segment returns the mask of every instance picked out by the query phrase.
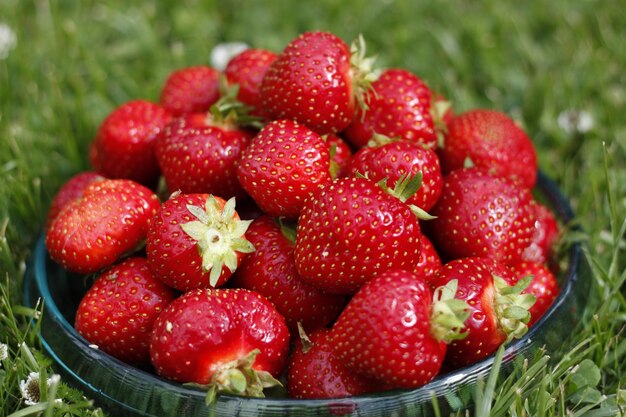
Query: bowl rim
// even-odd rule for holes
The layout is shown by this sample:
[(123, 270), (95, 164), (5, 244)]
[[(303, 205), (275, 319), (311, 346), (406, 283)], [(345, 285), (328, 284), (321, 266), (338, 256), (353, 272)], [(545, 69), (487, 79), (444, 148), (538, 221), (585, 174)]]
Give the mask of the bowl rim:
[[(44, 303), (44, 312), (57, 322), (66, 335), (83, 354), (93, 357), (120, 374), (134, 373), (139, 378), (151, 384), (170, 387), (181, 395), (204, 399), (204, 392), (164, 378), (150, 372), (129, 365), (98, 349), (79, 334), (61, 312), (50, 292), (47, 267), (49, 257), (46, 251), (44, 233), (42, 233), (35, 245), (29, 267), (32, 271), (26, 278), (33, 280)], [(429, 398), (447, 393), (454, 384), (471, 383), (474, 378), (485, 374), (491, 369), (495, 353), (478, 362), (437, 376), (427, 384), (413, 389), (393, 390), (354, 396), (328, 399), (297, 399), (288, 397), (282, 398), (254, 398), (225, 394), (218, 397), (217, 402), (236, 400), (257, 401), (266, 406), (300, 407), (305, 406), (310, 407), (359, 403), (374, 400), (378, 401), (382, 399), (392, 401), (416, 396), (422, 391)], [(574, 286), (578, 280), (578, 270), (583, 255), (580, 243), (574, 242), (568, 250), (568, 262), (566, 270), (561, 272), (562, 280), (559, 294), (547, 311), (523, 337), (512, 342), (505, 349), (504, 363), (511, 358), (513, 353), (523, 351), (541, 330), (544, 323), (549, 320), (572, 295)], [(547, 199), (552, 210), (556, 212), (558, 218), (566, 225), (575, 217), (569, 202), (555, 183), (539, 170), (536, 188)], [(39, 332), (40, 340), (45, 350), (55, 362), (59, 366), (85, 388), (127, 409), (130, 404), (125, 404), (83, 378), (71, 369)], [(34, 306), (37, 301), (33, 296), (29, 282), (25, 282), (23, 293), (24, 302), (28, 305)]]

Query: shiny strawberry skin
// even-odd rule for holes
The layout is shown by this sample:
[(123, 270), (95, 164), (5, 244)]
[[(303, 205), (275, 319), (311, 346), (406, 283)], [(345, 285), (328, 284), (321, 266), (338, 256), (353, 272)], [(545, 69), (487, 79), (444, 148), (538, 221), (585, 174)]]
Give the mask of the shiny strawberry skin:
[(87, 171), (76, 174), (66, 182), (62, 186), (55, 195), (51, 203), (48, 213), (46, 224), (46, 229), (48, 229), (50, 225), (64, 206), (76, 199), (81, 197), (86, 187), (96, 181), (100, 181), (105, 178), (93, 171)]
[(327, 292), (352, 294), (376, 274), (386, 269), (397, 268), (414, 269), (419, 257), (421, 233), (418, 221), (406, 204), (382, 190), (378, 185), (364, 178), (341, 178), (320, 188), (305, 202), (298, 223), (295, 257), (298, 272), (305, 281)]
[(553, 303), (560, 291), (558, 283), (554, 275), (546, 265), (540, 263), (524, 261), (520, 261), (510, 266), (517, 281), (529, 275), (534, 276), (528, 287), (522, 292), (536, 296), (536, 301), (529, 310), (531, 318), (528, 324), (529, 327), (533, 325), (540, 319)]
[(316, 31), (304, 33), (290, 42), (269, 67), (261, 84), (260, 91), (261, 102), (268, 110), (274, 119), (287, 118), (296, 120), (320, 134), (342, 131), (348, 126), (355, 114), (355, 102), (350, 75), (350, 50), (348, 45), (334, 34)]
[(279, 375), (286, 366), (289, 346), (289, 333), (283, 318), (269, 301), (256, 292), (243, 289), (210, 289), (206, 288), (189, 291), (171, 303), (156, 320), (151, 338), (150, 351), (152, 362), (158, 374), (169, 379), (181, 382), (209, 383), (213, 374), (219, 366), (238, 359), (255, 349), (261, 350), (253, 365), (253, 369), (266, 371), (275, 376)]
[(336, 178), (348, 176), (350, 162), (352, 158), (353, 154), (349, 144), (341, 137), (335, 134), (328, 134), (324, 136), (327, 143), (331, 149), (332, 162), (336, 167), (336, 171), (331, 173), (335, 179)]
[(130, 179), (145, 185), (151, 186), (155, 184), (158, 179), (160, 172), (154, 153), (154, 140), (159, 133), (171, 119), (170, 113), (158, 104), (143, 100), (135, 100), (126, 103), (113, 110), (105, 119), (99, 127), (94, 143), (92, 164), (98, 173), (108, 178), (117, 178)]
[(428, 222), (429, 236), (441, 254), (447, 259), (475, 256), (491, 257), (505, 263), (510, 263), (520, 259), (525, 248), (530, 244), (535, 220), (531, 205), (532, 196), (529, 190), (503, 178), (496, 177), (479, 168), (467, 168), (454, 171), (445, 177), (441, 197), (430, 213), (437, 218)]
[[(186, 193), (203, 193), (214, 194), (225, 198), (236, 197), (241, 199), (246, 196), (236, 177), (236, 166), (242, 152), (248, 145), (252, 137), (250, 132), (233, 127), (222, 125), (212, 125), (205, 115), (194, 114), (177, 118), (167, 125), (155, 141), (155, 154), (164, 179), (170, 192), (179, 191)], [(203, 118), (207, 122), (200, 122)]]
[[(202, 258), (199, 252), (198, 243), (182, 229), (182, 225), (192, 221), (196, 220), (186, 206), (191, 205), (203, 208), (210, 194), (195, 193), (174, 195), (164, 202), (149, 224), (146, 242), (146, 251), (148, 263), (154, 275), (168, 285), (181, 291), (187, 291), (199, 288), (210, 287), (210, 271), (204, 271), (202, 267)], [(223, 286), (233, 273), (228, 268), (223, 267), (215, 287)], [(237, 259), (239, 265), (242, 261), (244, 254), (238, 254)], [(219, 197), (214, 196), (223, 207), (225, 201)], [(235, 218), (239, 219), (238, 215), (235, 211)]]
[(438, 340), (431, 335), (430, 322), (432, 294), (424, 278), (420, 275), (403, 270), (388, 270), (379, 274), (368, 282), (355, 294), (332, 327), (331, 338), (335, 354), (347, 368), (364, 376), (378, 380), (392, 388), (414, 388), (425, 384), (434, 378), (440, 370), (447, 348), (446, 343)]
[(462, 331), (468, 331), (466, 339), (454, 341), (449, 344), (445, 363), (452, 368), (456, 368), (475, 363), (493, 353), (506, 339), (506, 335), (499, 326), (497, 318), (493, 308), (495, 291), (493, 280), (493, 274), (503, 279), (511, 286), (517, 281), (509, 269), (501, 263), (489, 258), (469, 257), (453, 260), (443, 265), (439, 272), (430, 283), (432, 289), (446, 284), (454, 279), (458, 280), (456, 298), (464, 300), (469, 304), (471, 311), (469, 318), (465, 321), (465, 327)]
[(534, 230), (531, 242), (523, 251), (522, 258), (527, 261), (537, 263), (548, 263), (553, 260), (554, 250), (554, 245), (556, 244), (559, 234), (559, 224), (554, 215), (548, 207), (534, 200), (533, 205), (533, 209), (535, 216)]
[(228, 81), (231, 84), (237, 84), (239, 88), (237, 99), (252, 108), (252, 114), (265, 118), (269, 116), (261, 104), (259, 93), (260, 86), (269, 66), (273, 63), (277, 55), (273, 52), (268, 50), (251, 48), (245, 50), (231, 59), (228, 63), (224, 71)]
[(305, 353), (302, 343), (298, 341), (295, 348), (290, 356), (287, 374), (287, 389), (290, 397), (302, 399), (322, 399), (346, 397), (365, 394), (371, 392), (382, 391), (382, 384), (374, 380), (359, 375), (346, 368), (343, 362), (338, 359), (334, 352), (333, 342), (330, 338), (330, 329), (319, 329), (308, 335), (312, 346)]
[(337, 317), (345, 304), (345, 298), (339, 295), (327, 294), (301, 280), (297, 273), (294, 258), (294, 243), (284, 236), (275, 220), (267, 216), (261, 216), (252, 223), (246, 233), (246, 237), (251, 241), (256, 251), (248, 255), (243, 261), (230, 282), (234, 287), (245, 288), (259, 292), (275, 305), (277, 309), (284, 317), (292, 333), (296, 333), (298, 321), (307, 331), (326, 326)]
[(352, 158), (349, 169), (351, 175), (363, 174), (376, 183), (387, 178), (387, 186), (393, 188), (398, 180), (406, 174), (415, 175), (420, 171), (422, 175), (422, 184), (415, 194), (407, 199), (406, 203), (415, 205), (426, 211), (430, 210), (435, 204), (440, 196), (443, 185), (443, 179), (438, 156), (433, 150), (426, 148), (419, 143), (402, 140), (400, 141), (392, 141), (381, 146), (365, 147), (360, 149)]
[(440, 151), (441, 162), (444, 173), (463, 167), (467, 158), (471, 159), (474, 166), (485, 169), (497, 176), (509, 178), (530, 189), (536, 184), (538, 164), (536, 152), (533, 143), (524, 131), (507, 115), (498, 111), (482, 109), (472, 109), (455, 117), (447, 126), (447, 133), (444, 146)]
[(349, 127), (344, 132), (347, 140), (358, 148), (366, 145), (375, 132), (392, 138), (396, 137), (420, 143), (427, 147), (434, 148), (437, 142), (435, 126), (431, 113), (432, 92), (424, 82), (414, 74), (404, 69), (386, 69), (372, 85), (372, 90), (364, 97), (368, 108), (363, 111), (359, 110)]
[(153, 324), (159, 314), (176, 296), (175, 292), (153, 276), (148, 267), (145, 258), (133, 257), (125, 260), (102, 273), (96, 280), (83, 297), (77, 310), (74, 325), (76, 329), (89, 343), (97, 345), (99, 349), (129, 364), (146, 367), (150, 362), (149, 345)]
[(251, 143), (242, 153), (237, 169), (237, 177), (241, 185), (263, 211), (273, 217), (283, 216), (292, 219), (297, 219), (305, 199), (320, 186), (331, 181), (330, 168), (330, 150), (328, 145), (319, 135), (303, 125), (291, 120), (283, 119), (270, 122), (256, 135)]
[(423, 276), (427, 282), (430, 282), (441, 268), (442, 266), (442, 261), (436, 249), (430, 240), (426, 235), (421, 235), (421, 249), (419, 257), (419, 260), (414, 269), (415, 272)]
[(162, 88), (160, 98), (160, 102), (164, 108), (168, 110), (172, 115), (177, 116), (190, 113), (207, 112), (210, 108), (220, 97), (219, 86), (219, 82), (220, 72), (211, 67), (199, 65), (179, 69), (170, 73)]
[(72, 272), (84, 274), (96, 272), (111, 265), (124, 255), (136, 250), (145, 239), (149, 223), (159, 208), (160, 202), (155, 194), (149, 189), (130, 180), (116, 180), (107, 179), (91, 183), (84, 189), (82, 196), (65, 205), (51, 224), (46, 236), (46, 246), (51, 258)]

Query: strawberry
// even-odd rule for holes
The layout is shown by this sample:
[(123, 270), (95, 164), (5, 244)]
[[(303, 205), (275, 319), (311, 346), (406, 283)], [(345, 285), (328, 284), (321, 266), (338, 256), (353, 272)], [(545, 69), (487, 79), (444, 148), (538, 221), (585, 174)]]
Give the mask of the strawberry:
[(482, 109), (474, 109), (456, 116), (447, 126), (447, 132), (444, 145), (440, 152), (442, 166), (444, 173), (467, 166), (468, 162), (475, 166), (487, 170), (496, 176), (505, 177), (518, 182), (529, 189), (535, 185), (538, 169), (536, 152), (533, 143), (524, 131), (507, 115), (498, 111)]
[(437, 218), (428, 223), (430, 236), (437, 249), (449, 259), (473, 256), (491, 257), (505, 263), (511, 263), (521, 258), (524, 249), (530, 244), (535, 220), (532, 208), (532, 196), (529, 190), (507, 179), (494, 176), (483, 170), (476, 168), (467, 168), (451, 172), (445, 178), (441, 197), (430, 213)]
[(360, 149), (352, 158), (349, 169), (351, 175), (361, 174), (376, 182), (386, 179), (388, 187), (393, 187), (403, 177), (420, 173), (422, 180), (420, 186), (416, 193), (407, 200), (407, 204), (412, 204), (426, 211), (430, 210), (439, 198), (443, 185), (443, 179), (437, 154), (433, 151), (416, 142), (404, 140), (395, 140), (376, 134), (369, 145)]
[(179, 69), (170, 73), (162, 88), (160, 98), (160, 102), (165, 109), (175, 116), (192, 113), (206, 112), (220, 98), (219, 82), (220, 72), (211, 67), (201, 65), (199, 66), (193, 66)]
[(83, 297), (76, 312), (74, 327), (89, 343), (97, 345), (99, 349), (127, 363), (138, 366), (144, 366), (150, 364), (149, 343), (153, 324), (159, 314), (175, 297), (175, 292), (153, 276), (148, 267), (145, 258), (133, 257), (125, 260), (102, 273), (95, 281)]
[(92, 164), (99, 174), (109, 178), (121, 178), (130, 179), (145, 185), (151, 186), (157, 183), (160, 172), (154, 153), (153, 147), (155, 138), (161, 130), (171, 119), (170, 113), (159, 105), (145, 100), (134, 100), (121, 105), (111, 112), (99, 126), (94, 146)]
[(510, 266), (516, 279), (520, 280), (530, 275), (533, 277), (530, 283), (523, 293), (528, 294), (532, 294), (536, 299), (536, 301), (529, 310), (531, 316), (527, 326), (532, 327), (545, 313), (555, 300), (559, 293), (559, 287), (555, 277), (548, 267), (540, 263), (521, 261)]
[(180, 382), (198, 384), (207, 389), (207, 401), (211, 402), (217, 394), (224, 392), (259, 397), (263, 397), (263, 388), (280, 383), (275, 379), (286, 365), (289, 346), (289, 333), (284, 320), (271, 303), (258, 293), (243, 289), (214, 289), (204, 288), (187, 292), (169, 305), (159, 316), (155, 322), (150, 344), (150, 353), (153, 365), (159, 375)]
[(346, 397), (358, 395), (382, 390), (382, 384), (372, 379), (361, 376), (349, 370), (335, 355), (330, 335), (330, 329), (318, 329), (305, 338), (298, 341), (289, 359), (287, 375), (287, 390), (290, 397), (302, 399), (320, 399)]
[(52, 200), (48, 214), (46, 224), (46, 229), (48, 229), (50, 225), (64, 206), (76, 199), (81, 197), (86, 187), (90, 184), (96, 181), (100, 181), (105, 178), (100, 175), (91, 171), (87, 171), (76, 174), (63, 184)]
[(328, 134), (323, 136), (330, 148), (331, 162), (331, 176), (335, 178), (348, 176), (348, 170), (352, 156), (352, 151), (348, 143), (338, 135), (334, 134)]
[(426, 384), (438, 374), (445, 356), (448, 343), (464, 336), (457, 330), (463, 326), (468, 306), (454, 298), (455, 289), (453, 284), (436, 290), (433, 295), (423, 276), (404, 270), (388, 270), (377, 275), (368, 282), (355, 294), (332, 327), (330, 338), (336, 357), (349, 369), (359, 374), (376, 380), (393, 388), (414, 388)]
[(237, 176), (242, 186), (264, 212), (274, 217), (282, 216), (292, 219), (297, 218), (305, 199), (320, 186), (331, 181), (330, 166), (330, 148), (320, 136), (305, 126), (291, 120), (271, 121), (256, 135), (252, 142), (242, 153), (237, 170)]
[(251, 114), (263, 117), (268, 116), (266, 110), (262, 107), (259, 94), (260, 85), (269, 67), (276, 58), (277, 55), (273, 52), (268, 50), (251, 48), (243, 51), (232, 58), (228, 63), (224, 71), (225, 76), (230, 84), (235, 84), (239, 86), (237, 97), (238, 100), (252, 108)]
[(246, 237), (255, 246), (255, 251), (245, 258), (230, 282), (233, 286), (257, 291), (273, 303), (285, 319), (290, 330), (294, 331), (298, 322), (307, 330), (322, 327), (327, 325), (338, 316), (345, 303), (344, 296), (324, 293), (301, 280), (297, 273), (294, 258), (294, 249), (295, 231), (284, 224), (280, 225), (274, 220), (267, 216), (261, 216), (253, 221), (246, 233)]
[(275, 119), (293, 119), (305, 125), (320, 134), (342, 131), (348, 126), (354, 117), (359, 98), (373, 76), (370, 67), (373, 60), (363, 58), (364, 47), (359, 50), (355, 47), (352, 52), (349, 46), (341, 39), (329, 32), (314, 31), (304, 33), (290, 42), (269, 67), (262, 81), (259, 93), (262, 104)]
[(226, 201), (219, 197), (207, 194), (186, 194), (174, 193), (161, 207), (150, 224), (147, 235), (146, 250), (149, 265), (153, 273), (166, 284), (181, 291), (185, 291), (203, 287), (218, 287), (226, 282), (241, 262), (245, 254), (252, 252), (255, 248), (244, 237), (250, 221), (241, 221), (235, 209), (235, 198)]
[(151, 190), (131, 180), (117, 179), (104, 179), (90, 183), (84, 189), (82, 195), (64, 206), (50, 225), (46, 238), (46, 246), (51, 258), (72, 272), (84, 274), (96, 272), (113, 264), (121, 257), (136, 250), (144, 241), (149, 223), (160, 205), (158, 198)]
[(439, 255), (436, 250), (436, 249), (428, 237), (422, 234), (421, 239), (421, 249), (419, 257), (419, 260), (414, 269), (415, 272), (421, 275), (430, 283), (431, 280), (436, 274), (442, 266), (442, 262)]
[(249, 143), (252, 137), (252, 133), (241, 129), (226, 120), (217, 120), (213, 117), (202, 114), (192, 114), (175, 119), (167, 125), (155, 141), (155, 152), (158, 163), (168, 188), (171, 192), (179, 190), (184, 193), (205, 193), (218, 195), (224, 198), (236, 197), (243, 198), (245, 194), (236, 177), (236, 165), (242, 151)]
[(416, 75), (404, 69), (387, 69), (381, 73), (380, 77), (372, 83), (371, 89), (365, 97), (366, 109), (359, 110), (349, 127), (344, 131), (347, 140), (358, 148), (365, 146), (375, 133), (381, 134), (389, 137), (398, 137), (403, 139), (420, 143), (430, 148), (435, 148), (437, 141), (435, 125), (431, 113), (432, 93), (428, 86)]
[(524, 260), (536, 263), (547, 263), (551, 261), (554, 253), (555, 246), (559, 236), (559, 225), (554, 215), (548, 207), (536, 201), (532, 204), (535, 217), (534, 230), (530, 244), (524, 250), (522, 257)]
[(525, 334), (530, 316), (528, 310), (534, 302), (534, 297), (529, 294), (521, 294), (530, 280), (517, 280), (506, 266), (493, 259), (476, 257), (455, 259), (445, 264), (431, 282), (431, 288), (448, 284), (455, 279), (458, 284), (457, 297), (467, 302), (470, 308), (470, 314), (462, 331), (467, 333), (467, 337), (462, 340), (455, 340), (448, 347), (446, 362), (452, 368), (473, 364), (495, 352), (500, 345)]
[(298, 223), (295, 256), (297, 270), (302, 279), (327, 292), (351, 294), (376, 274), (386, 269), (397, 268), (414, 269), (419, 257), (421, 234), (418, 220), (407, 204), (383, 190), (381, 186), (367, 179), (360, 178), (341, 178), (319, 188), (305, 201)]

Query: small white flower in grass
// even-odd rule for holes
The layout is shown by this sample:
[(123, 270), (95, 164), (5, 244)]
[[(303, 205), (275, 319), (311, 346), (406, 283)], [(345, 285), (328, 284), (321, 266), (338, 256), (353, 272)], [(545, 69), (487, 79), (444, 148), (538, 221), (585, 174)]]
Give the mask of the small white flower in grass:
[(17, 37), (14, 31), (7, 25), (3, 23), (0, 23), (0, 59), (4, 59), (7, 58), (11, 50), (16, 46), (17, 42)]
[(2, 343), (0, 343), (0, 361), (6, 360), (8, 357), (8, 347), (6, 344)]
[[(33, 405), (37, 404), (41, 401), (40, 380), (40, 374), (37, 372), (31, 372), (25, 380), (20, 381), (19, 386), (20, 391), (26, 405)], [(60, 382), (60, 375), (54, 374), (47, 379), (46, 384), (47, 388)]]
[(226, 67), (228, 63), (232, 58), (245, 50), (249, 48), (249, 45), (243, 42), (229, 42), (225, 43), (221, 43), (215, 46), (212, 50), (210, 54), (210, 58), (211, 66), (219, 71), (223, 71)]
[(585, 133), (591, 130), (594, 126), (594, 120), (592, 116), (589, 112), (582, 110), (575, 110), (567, 110), (560, 113), (557, 120), (559, 126), (568, 134), (581, 133)]

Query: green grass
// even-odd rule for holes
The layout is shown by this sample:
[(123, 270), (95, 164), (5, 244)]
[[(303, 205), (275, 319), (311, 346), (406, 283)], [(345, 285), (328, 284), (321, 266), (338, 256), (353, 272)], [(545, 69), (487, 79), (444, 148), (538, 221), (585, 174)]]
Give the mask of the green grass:
[[(362, 32), (372, 53), (379, 53), (379, 65), (409, 68), (452, 101), (457, 112), (480, 106), (504, 110), (522, 123), (537, 145), (541, 167), (568, 194), (583, 230), (584, 246), (594, 272), (594, 285), (589, 295), (588, 324), (576, 335), (571, 354), (560, 363), (544, 366), (541, 354), (525, 366), (526, 380), (517, 375), (486, 382), (476, 415), (546, 416), (551, 415), (593, 416), (616, 415), (625, 408), (626, 343), (624, 339), (626, 306), (623, 283), (626, 277), (626, 105), (626, 43), (623, 38), (626, 16), (619, 3), (595, 0), (510, 2), (416, 1), (348, 1), (284, 2), (167, 0), (162, 2), (42, 0), (1, 0), (0, 19), (17, 33), (17, 44), (0, 63), (0, 281), (4, 289), (0, 311), (0, 342), (9, 345), (9, 357), (0, 369), (0, 417), (28, 415), (17, 385), (32, 371), (52, 372), (28, 323), (37, 313), (19, 306), (21, 282), (30, 251), (44, 221), (49, 202), (61, 183), (74, 173), (88, 168), (86, 153), (100, 120), (117, 105), (133, 98), (157, 99), (160, 86), (169, 71), (182, 66), (207, 62), (210, 49), (219, 42), (235, 40), (278, 51), (297, 34), (312, 29), (331, 30), (349, 42)], [(93, 415), (98, 412), (62, 382), (52, 392), (66, 404), (48, 411), (48, 415)], [(567, 110), (588, 112), (595, 124), (588, 132), (567, 133), (558, 123), (558, 115)]]

